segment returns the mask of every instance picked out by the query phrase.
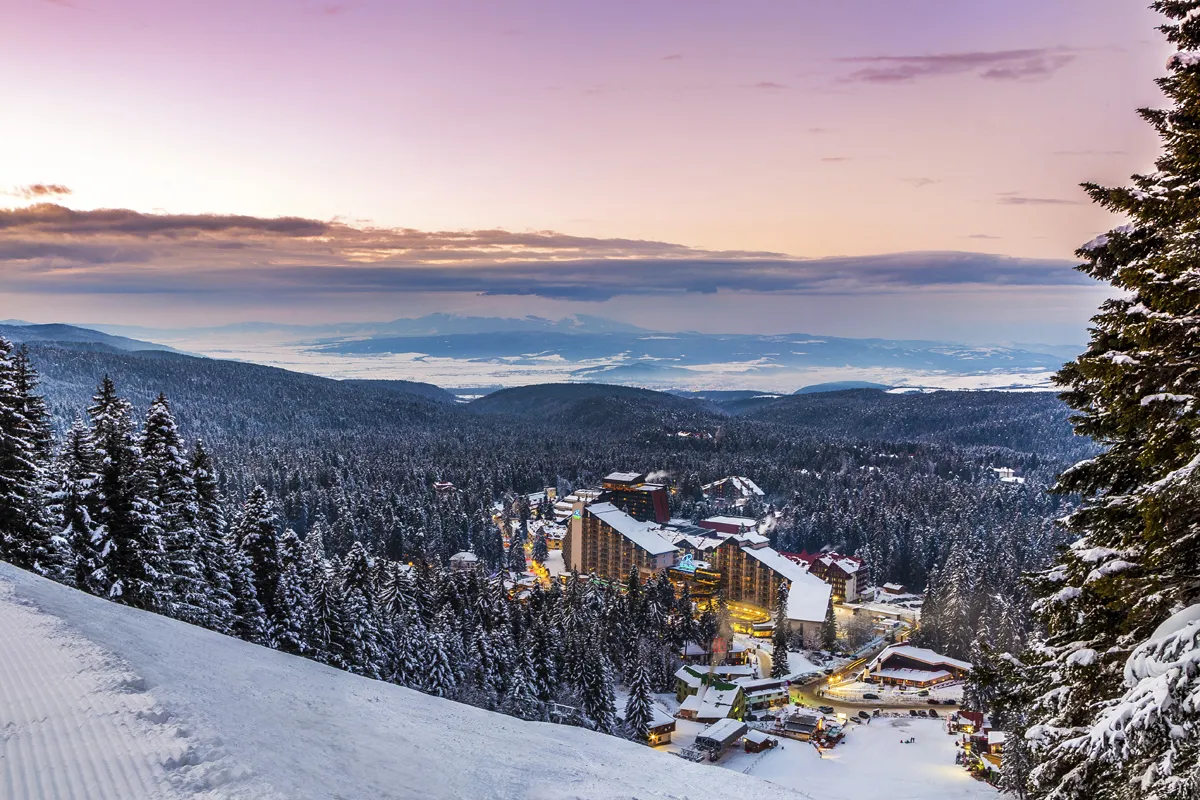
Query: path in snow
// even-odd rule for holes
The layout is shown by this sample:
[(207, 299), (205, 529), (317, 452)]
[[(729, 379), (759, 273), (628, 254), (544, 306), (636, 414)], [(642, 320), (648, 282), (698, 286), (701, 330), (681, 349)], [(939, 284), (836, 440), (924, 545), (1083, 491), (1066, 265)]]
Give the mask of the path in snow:
[(214, 785), (226, 783), (231, 774), (223, 764), (201, 758), (187, 731), (176, 725), (139, 678), (124, 665), (87, 640), (70, 632), (60, 621), (15, 600), (11, 586), (0, 581), (0, 690), (0, 800), (30, 800), (38, 797), (59, 800), (135, 800), (181, 796), (201, 796)]
[(0, 800), (142, 800), (148, 798), (342, 800), (699, 800), (748, 796), (760, 800), (800, 800), (791, 790), (728, 770), (696, 765), (649, 748), (577, 728), (522, 721), (357, 676), (58, 586), (0, 561)]

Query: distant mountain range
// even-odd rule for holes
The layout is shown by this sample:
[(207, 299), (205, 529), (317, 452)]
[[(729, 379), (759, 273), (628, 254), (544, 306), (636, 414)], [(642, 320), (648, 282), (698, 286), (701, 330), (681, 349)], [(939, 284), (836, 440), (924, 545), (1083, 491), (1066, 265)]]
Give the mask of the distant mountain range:
[[(411, 380), (448, 388), (484, 386), (498, 387), (553, 382), (606, 383), (675, 391), (748, 390), (783, 394), (856, 388), (1048, 388), (1050, 375), (1082, 348), (1065, 345), (967, 345), (934, 341), (835, 337), (806, 333), (772, 335), (659, 332), (595, 316), (577, 315), (554, 320), (533, 316), (518, 318), (474, 317), (440, 313), (385, 322), (296, 325), (254, 322), (208, 328), (172, 329), (100, 325), (97, 341), (119, 349), (171, 349), (278, 366), (331, 377)], [(70, 334), (77, 341), (87, 340), (83, 327), (10, 325), (16, 337), (37, 335), (42, 342)]]

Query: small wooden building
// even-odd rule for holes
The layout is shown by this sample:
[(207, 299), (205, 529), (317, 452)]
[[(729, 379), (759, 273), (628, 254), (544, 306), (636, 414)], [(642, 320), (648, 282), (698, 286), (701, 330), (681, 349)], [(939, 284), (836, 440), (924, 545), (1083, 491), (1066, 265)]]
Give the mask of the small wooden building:
[(744, 748), (746, 753), (758, 753), (777, 746), (778, 740), (772, 738), (761, 731), (757, 730), (750, 730), (745, 734), (744, 741)]

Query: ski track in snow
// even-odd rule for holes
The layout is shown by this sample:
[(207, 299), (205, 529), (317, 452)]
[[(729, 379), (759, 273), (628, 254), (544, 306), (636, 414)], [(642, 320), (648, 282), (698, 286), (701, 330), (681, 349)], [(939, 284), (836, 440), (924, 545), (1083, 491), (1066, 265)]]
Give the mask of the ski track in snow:
[[(0, 705), (0, 800), (138, 800), (154, 798), (238, 796), (239, 771), (230, 765), (227, 758), (194, 737), (145, 689), (145, 682), (114, 657), (86, 639), (72, 632), (59, 620), (17, 601), (11, 586), (0, 581), (0, 697), (6, 701)], [(212, 792), (222, 786), (231, 791)]]

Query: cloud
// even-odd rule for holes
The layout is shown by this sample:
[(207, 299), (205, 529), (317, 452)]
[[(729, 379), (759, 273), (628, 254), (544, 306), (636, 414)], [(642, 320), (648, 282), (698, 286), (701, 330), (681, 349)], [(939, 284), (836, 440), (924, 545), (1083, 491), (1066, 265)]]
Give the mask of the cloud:
[(900, 180), (911, 185), (915, 188), (919, 188), (938, 183), (938, 180), (926, 177), (912, 177), (910, 178), (901, 178)]
[(73, 193), (71, 189), (61, 184), (48, 184), (39, 183), (14, 187), (3, 194), (29, 200), (69, 195)]
[(1128, 152), (1124, 150), (1061, 150), (1054, 151), (1053, 155), (1058, 156), (1121, 156), (1128, 155)]
[(954, 74), (972, 74), (983, 79), (1007, 81), (1037, 80), (1047, 78), (1072, 62), (1076, 56), (1072, 50), (1060, 47), (990, 51), (982, 51), (913, 56), (874, 56), (843, 58), (838, 61), (863, 66), (846, 76), (846, 80), (853, 82), (883, 84), (911, 83), (921, 79)]
[(989, 240), (994, 240), (1002, 238), (994, 235), (978, 233), (976, 234), (971, 234), (966, 236), (966, 238), (974, 239)]
[(833, 163), (844, 162), (852, 160), (851, 157), (839, 156), (829, 156), (827, 157), (822, 157), (821, 160), (822, 162)]
[(763, 90), (780, 90), (789, 88), (785, 85), (770, 81), (761, 81), (754, 84), (752, 88)]
[(1036, 206), (1059, 205), (1078, 205), (1079, 201), (1073, 200), (1053, 198), (1030, 197), (1018, 195), (1010, 193), (1005, 193), (998, 200), (999, 203), (1005, 205), (1029, 205)]
[(579, 237), (551, 231), (423, 231), (405, 228), (359, 227), (336, 221), (221, 215), (146, 214), (124, 209), (77, 211), (50, 204), (0, 210), (0, 293), (192, 295), (226, 303), (373, 294), (452, 293), (493, 296), (533, 296), (558, 300), (603, 301), (619, 296), (709, 294), (724, 291), (755, 293), (852, 294), (906, 291), (935, 286), (1039, 286), (1089, 283), (1069, 262), (954, 252), (904, 253), (873, 256), (809, 259), (762, 251), (713, 251), (660, 241)]
[(683, 55), (678, 53), (663, 56), (661, 60), (668, 61), (673, 61), (682, 60)]

